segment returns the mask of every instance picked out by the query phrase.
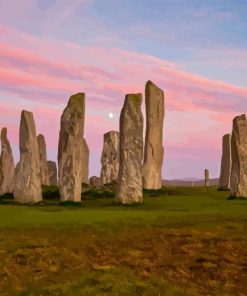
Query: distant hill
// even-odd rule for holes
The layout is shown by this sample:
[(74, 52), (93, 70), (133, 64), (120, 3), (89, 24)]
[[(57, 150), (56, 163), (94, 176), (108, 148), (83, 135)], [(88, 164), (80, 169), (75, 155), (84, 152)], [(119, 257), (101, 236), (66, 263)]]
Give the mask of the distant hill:
[(183, 181), (199, 181), (202, 179), (191, 177), (187, 177), (183, 178), (178, 178), (172, 180)]
[[(165, 180), (162, 180), (162, 185), (167, 186), (189, 186), (187, 187), (194, 186), (204, 186), (204, 180), (197, 179), (195, 178), (191, 178), (189, 181), (188, 178), (183, 178), (181, 179)], [(210, 179), (210, 186), (217, 186), (219, 183), (219, 178), (212, 178), (214, 179)]]

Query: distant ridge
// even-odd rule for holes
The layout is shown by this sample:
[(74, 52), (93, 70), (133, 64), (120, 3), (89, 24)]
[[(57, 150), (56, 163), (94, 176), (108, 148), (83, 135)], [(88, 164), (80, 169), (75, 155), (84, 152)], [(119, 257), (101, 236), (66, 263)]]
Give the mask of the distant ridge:
[[(189, 181), (188, 178), (183, 178), (181, 179), (175, 179), (169, 180), (163, 179), (162, 181), (162, 185), (167, 186), (186, 186), (190, 187), (197, 186), (204, 186), (204, 180), (202, 179), (191, 178)], [(215, 186), (219, 185), (219, 178), (214, 178), (210, 179), (210, 186)]]
[(183, 177), (185, 178), (180, 178), (172, 179), (173, 182), (174, 180), (177, 181), (175, 180), (180, 181), (199, 181), (202, 179), (191, 177)]

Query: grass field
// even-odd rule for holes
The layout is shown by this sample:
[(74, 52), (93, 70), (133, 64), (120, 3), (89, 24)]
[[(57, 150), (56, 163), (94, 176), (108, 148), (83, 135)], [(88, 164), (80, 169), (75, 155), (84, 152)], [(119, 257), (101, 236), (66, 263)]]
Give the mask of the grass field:
[(247, 199), (227, 200), (229, 192), (219, 191), (215, 188), (198, 188), (194, 187), (164, 188), (159, 191), (144, 191), (144, 204), (131, 206), (115, 205), (113, 187), (103, 189), (84, 191), (82, 204), (61, 204), (49, 193), (43, 204), (26, 206), (14, 204), (8, 197), (0, 199), (0, 295), (134, 295), (169, 295), (247, 295)]

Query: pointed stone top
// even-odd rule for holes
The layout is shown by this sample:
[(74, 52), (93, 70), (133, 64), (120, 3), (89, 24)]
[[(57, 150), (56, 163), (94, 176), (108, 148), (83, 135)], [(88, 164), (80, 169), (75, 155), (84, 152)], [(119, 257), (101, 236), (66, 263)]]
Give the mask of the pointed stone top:
[(39, 134), (37, 138), (38, 142), (45, 142), (45, 138), (43, 134)]
[(146, 82), (145, 89), (146, 97), (148, 93), (152, 91), (152, 90), (157, 92), (157, 94), (164, 96), (164, 91), (151, 81), (150, 80)]
[(225, 134), (223, 137), (223, 141), (226, 141), (230, 139), (231, 138), (231, 134)]
[(28, 120), (30, 124), (31, 122), (34, 123), (34, 117), (32, 112), (24, 110), (22, 110), (21, 115), (21, 121), (24, 122), (28, 122)]
[(119, 135), (119, 132), (117, 131), (108, 131), (108, 132), (104, 134), (104, 138), (108, 137), (112, 135)]
[(150, 80), (149, 79), (146, 83), (146, 87), (152, 87), (152, 86), (161, 90), (157, 85)]
[(5, 127), (3, 127), (1, 131), (1, 139), (2, 141), (7, 138), (7, 128)]
[(247, 126), (247, 124), (246, 115), (244, 114), (237, 116), (233, 119), (233, 130), (236, 130), (240, 127), (238, 126), (242, 126), (242, 124), (245, 126)]
[(80, 104), (78, 105), (83, 104), (84, 104), (85, 98), (85, 93), (78, 93), (76, 94), (75, 94), (71, 96), (70, 97), (68, 104), (69, 105), (75, 105)]
[(137, 93), (135, 94), (126, 94), (125, 98), (124, 107), (128, 104), (130, 106), (134, 106), (132, 107), (139, 108), (141, 106), (142, 102), (142, 95), (141, 93)]
[(21, 116), (25, 116), (23, 115), (27, 116), (28, 115), (33, 116), (33, 113), (31, 111), (23, 110), (22, 109)]
[(9, 141), (7, 137), (7, 128), (5, 127), (3, 127), (1, 131), (1, 141), (2, 145), (6, 145), (8, 150), (11, 151), (12, 154), (12, 151)]
[(236, 123), (239, 121), (244, 120), (246, 120), (246, 115), (244, 114), (240, 114), (242, 115), (236, 116), (233, 120), (233, 122)]
[(27, 143), (30, 136), (37, 138), (36, 137), (36, 129), (34, 120), (33, 113), (25, 110), (22, 110), (21, 115), (21, 120), (19, 132), (19, 143), (20, 151), (23, 152), (27, 150), (28, 143)]

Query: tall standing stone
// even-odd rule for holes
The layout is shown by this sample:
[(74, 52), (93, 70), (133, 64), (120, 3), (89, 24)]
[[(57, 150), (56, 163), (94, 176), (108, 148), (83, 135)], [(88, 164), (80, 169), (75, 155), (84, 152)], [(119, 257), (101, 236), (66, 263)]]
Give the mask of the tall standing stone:
[(227, 190), (230, 189), (230, 185), (231, 167), (231, 135), (229, 134), (227, 134), (223, 136), (222, 141), (222, 151), (221, 166), (221, 170), (219, 182), (219, 188), (223, 190)]
[(142, 185), (142, 171), (143, 149), (143, 116), (141, 110), (142, 94), (126, 94), (124, 105), (121, 112), (120, 119), (120, 157), (118, 181), (116, 193), (116, 200), (124, 204), (141, 203), (143, 198)]
[(57, 180), (57, 169), (56, 162), (52, 161), (48, 161), (47, 164), (48, 168), (49, 182), (50, 185), (55, 185), (56, 187), (58, 183)]
[(47, 162), (46, 145), (45, 139), (43, 135), (41, 134), (39, 134), (37, 138), (39, 151), (40, 163), (41, 179), (41, 183), (44, 185), (48, 185), (50, 184), (49, 179), (48, 166)]
[(102, 167), (101, 170), (101, 176), (102, 182), (103, 184), (107, 184), (111, 183), (115, 181), (116, 182), (118, 178), (119, 164), (119, 132), (115, 131), (111, 131), (109, 132), (104, 134), (104, 140), (102, 153), (101, 160)]
[(245, 114), (235, 117), (233, 121), (233, 127), (231, 141), (232, 163), (231, 173), (230, 188), (230, 192), (232, 196), (241, 197), (247, 197), (247, 122)]
[(162, 169), (164, 150), (162, 145), (163, 137), (164, 106), (164, 92), (153, 83), (151, 81), (147, 81), (145, 89), (146, 116), (146, 129), (145, 148), (144, 153), (143, 176), (143, 187), (147, 189), (160, 189), (162, 185)]
[(205, 187), (209, 187), (209, 170), (207, 169), (204, 170), (205, 182)]
[(60, 193), (60, 197), (62, 201), (71, 201), (80, 202), (81, 200), (82, 165), (83, 139), (84, 127), (85, 105), (85, 93), (79, 93), (71, 96), (67, 105), (62, 115), (61, 120), (59, 137), (58, 160), (59, 189)]
[(90, 154), (88, 146), (86, 141), (84, 137), (83, 139), (83, 143), (82, 156), (82, 183), (87, 184), (89, 183), (89, 156)]
[(23, 110), (21, 114), (21, 118), (19, 134), (20, 160), (16, 167), (15, 177), (15, 181), (14, 194), (15, 201), (22, 203), (29, 203), (38, 202), (42, 200), (41, 180), (40, 169), (40, 162), (36, 130), (35, 124), (32, 112), (25, 111)]
[(0, 181), (0, 195), (2, 195), (6, 193), (13, 193), (14, 187), (14, 182), (15, 168), (14, 161), (12, 153), (12, 150), (9, 141), (7, 137), (7, 129), (5, 126), (1, 131), (1, 145), (2, 151), (1, 149), (0, 164), (0, 171), (1, 169), (0, 176), (1, 176)]

